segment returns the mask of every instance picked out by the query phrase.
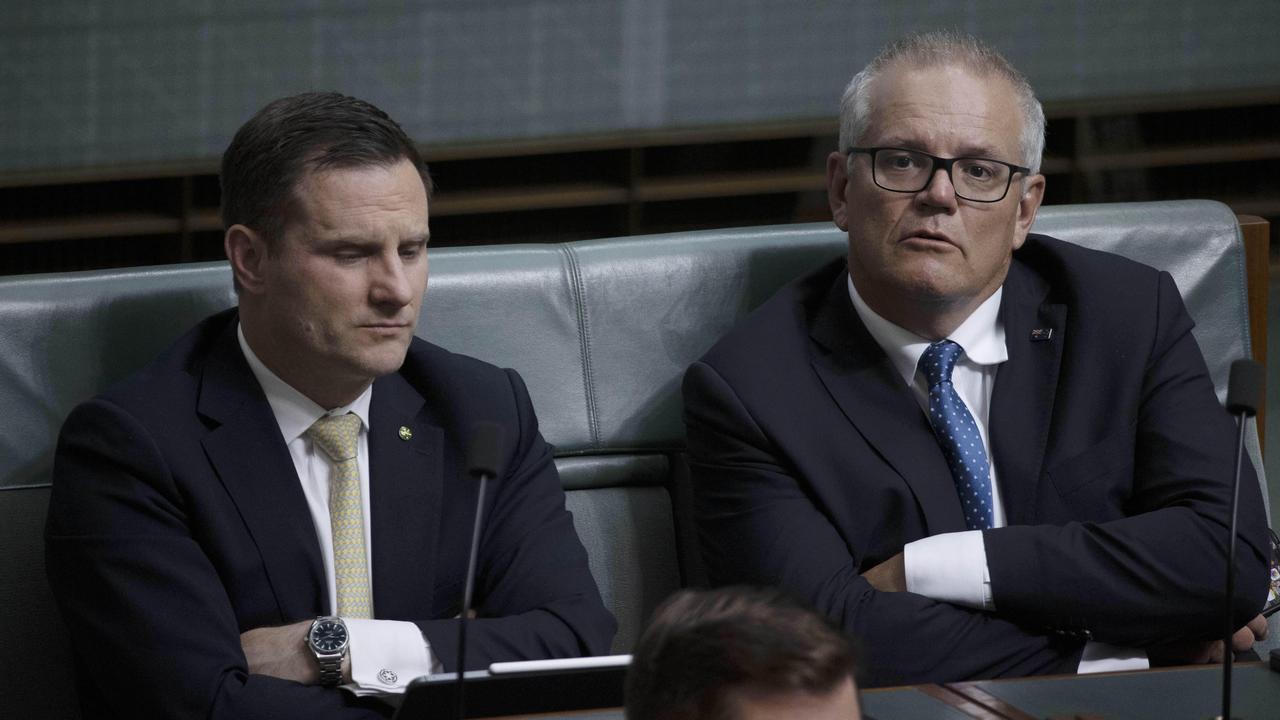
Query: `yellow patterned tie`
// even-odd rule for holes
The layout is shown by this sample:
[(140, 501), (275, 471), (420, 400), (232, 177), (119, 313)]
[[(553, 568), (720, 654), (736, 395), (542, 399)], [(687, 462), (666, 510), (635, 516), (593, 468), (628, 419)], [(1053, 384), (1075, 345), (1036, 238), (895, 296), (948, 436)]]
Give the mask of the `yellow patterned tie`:
[(333, 470), (330, 480), (329, 510), (331, 522), (338, 615), (345, 618), (372, 618), (372, 603), (365, 548), (359, 467), (357, 459), (358, 439), (362, 421), (354, 414), (348, 413), (341, 416), (325, 416), (316, 421), (306, 432), (331, 460)]

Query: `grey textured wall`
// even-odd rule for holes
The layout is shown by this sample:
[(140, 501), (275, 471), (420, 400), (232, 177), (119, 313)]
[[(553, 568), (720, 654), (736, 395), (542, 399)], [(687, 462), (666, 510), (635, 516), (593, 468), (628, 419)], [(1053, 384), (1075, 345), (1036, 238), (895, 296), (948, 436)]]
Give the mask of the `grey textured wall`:
[(215, 157), (246, 117), (271, 98), (308, 89), (338, 89), (382, 105), (422, 142), (527, 137), (623, 129), (832, 115), (842, 84), (886, 41), (908, 31), (952, 27), (974, 32), (994, 43), (1028, 74), (1045, 100), (1280, 86), (1280, 1), (1066, 0), (1039, 3), (998, 0), (865, 0), (842, 2), (787, 0), (370, 0), (0, 0), (0, 171)]

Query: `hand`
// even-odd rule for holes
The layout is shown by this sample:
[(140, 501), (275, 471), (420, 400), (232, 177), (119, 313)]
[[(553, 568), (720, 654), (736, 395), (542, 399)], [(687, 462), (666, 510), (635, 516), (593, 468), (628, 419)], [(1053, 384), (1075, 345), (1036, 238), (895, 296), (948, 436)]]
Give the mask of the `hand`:
[[(311, 624), (310, 620), (279, 627), (257, 628), (241, 634), (241, 643), (250, 673), (272, 676), (308, 685), (316, 685), (319, 681), (319, 669), (314, 655), (306, 645), (305, 638)], [(342, 667), (343, 683), (351, 682), (350, 654), (343, 659)]]
[(1259, 614), (1233, 635), (1233, 646), (1237, 652), (1243, 652), (1251, 649), (1255, 642), (1266, 639), (1269, 627), (1267, 618)]
[[(1187, 640), (1168, 643), (1150, 648), (1148, 652), (1152, 665), (1169, 665), (1219, 663), (1224, 660), (1223, 640), (1203, 641), (1195, 641)], [(1244, 652), (1250, 650), (1255, 642), (1265, 639), (1268, 633), (1268, 625), (1265, 617), (1258, 615), (1233, 634), (1232, 639), (1233, 652)]]
[(866, 580), (876, 589), (883, 592), (906, 592), (905, 566), (903, 553), (899, 553), (862, 573), (862, 577)]

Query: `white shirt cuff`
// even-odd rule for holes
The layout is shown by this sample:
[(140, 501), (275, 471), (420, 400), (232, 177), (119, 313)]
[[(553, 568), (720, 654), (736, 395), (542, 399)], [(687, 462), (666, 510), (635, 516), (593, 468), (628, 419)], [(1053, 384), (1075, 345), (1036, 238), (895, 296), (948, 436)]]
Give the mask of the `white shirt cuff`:
[(1149, 669), (1150, 663), (1144, 650), (1117, 646), (1091, 641), (1085, 645), (1078, 668), (1078, 674), (1140, 670)]
[(349, 651), (353, 682), (342, 687), (359, 696), (378, 694), (402, 694), (412, 680), (431, 672), (431, 654), (428, 642), (415, 623), (403, 621), (360, 619), (345, 619), (350, 636)]
[(982, 531), (974, 530), (929, 536), (907, 544), (904, 549), (904, 569), (908, 591), (936, 600), (984, 610), (994, 610)]

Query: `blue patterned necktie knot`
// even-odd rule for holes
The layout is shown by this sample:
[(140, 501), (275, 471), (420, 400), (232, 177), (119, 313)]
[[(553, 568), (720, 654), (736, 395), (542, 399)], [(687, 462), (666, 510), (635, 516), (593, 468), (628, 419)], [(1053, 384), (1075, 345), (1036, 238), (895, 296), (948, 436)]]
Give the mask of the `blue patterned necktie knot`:
[(941, 383), (951, 383), (952, 373), (956, 363), (963, 352), (963, 348), (953, 341), (943, 340), (930, 345), (921, 358), (920, 367), (924, 373), (931, 391)]
[(919, 365), (929, 384), (929, 420), (946, 459), (958, 492), (967, 527), (971, 530), (993, 528), (994, 517), (989, 463), (981, 435), (971, 413), (952, 385), (952, 372), (964, 348), (953, 341), (943, 340), (930, 345), (920, 358)]

